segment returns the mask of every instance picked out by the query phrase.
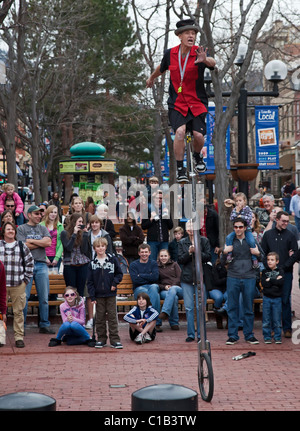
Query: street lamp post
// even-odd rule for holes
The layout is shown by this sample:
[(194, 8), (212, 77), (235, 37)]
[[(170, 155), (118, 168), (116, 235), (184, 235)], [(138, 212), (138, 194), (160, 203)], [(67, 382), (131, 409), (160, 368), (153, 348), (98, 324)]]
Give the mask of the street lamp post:
[[(248, 133), (247, 122), (247, 103), (248, 97), (279, 97), (278, 83), (286, 78), (287, 74), (287, 67), (281, 60), (272, 60), (265, 66), (264, 73), (267, 80), (273, 83), (273, 87), (272, 91), (264, 91), (248, 92), (244, 85), (240, 89), (238, 104), (238, 163), (241, 169), (247, 169), (252, 166), (248, 166), (248, 150), (247, 137)], [(205, 74), (206, 91), (209, 97), (214, 97), (214, 93), (210, 90), (211, 79), (210, 72)], [(239, 180), (239, 191), (244, 193), (248, 198), (248, 181)], [(243, 49), (237, 56), (235, 64), (239, 66), (243, 65), (244, 58)], [(226, 92), (222, 93), (222, 97), (230, 97), (231, 92)]]

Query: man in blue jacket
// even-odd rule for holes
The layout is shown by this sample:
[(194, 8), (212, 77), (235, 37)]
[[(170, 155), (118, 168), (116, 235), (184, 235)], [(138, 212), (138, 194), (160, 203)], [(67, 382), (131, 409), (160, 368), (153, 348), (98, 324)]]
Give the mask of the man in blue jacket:
[[(159, 285), (157, 284), (159, 277), (159, 272), (158, 265), (156, 260), (150, 259), (151, 250), (149, 244), (144, 243), (139, 246), (138, 251), (139, 259), (138, 259), (131, 263), (129, 270), (133, 285), (134, 297), (137, 300), (137, 295), (141, 292), (145, 292), (149, 295), (151, 303), (153, 308), (160, 313), (160, 306)], [(161, 332), (162, 331), (161, 326), (161, 320), (158, 318), (157, 323), (156, 331)]]

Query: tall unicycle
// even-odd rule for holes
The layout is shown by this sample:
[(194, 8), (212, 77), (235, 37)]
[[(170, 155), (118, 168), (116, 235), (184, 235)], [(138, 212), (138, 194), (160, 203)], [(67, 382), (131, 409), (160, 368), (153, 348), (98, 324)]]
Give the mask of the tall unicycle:
[(201, 194), (201, 188), (197, 187), (197, 181), (198, 175), (194, 170), (194, 164), (192, 154), (192, 138), (191, 134), (186, 134), (187, 170), (192, 192), (189, 196), (193, 224), (195, 257), (195, 269), (197, 286), (195, 294), (198, 307), (196, 307), (197, 313), (197, 328), (200, 333), (200, 339), (198, 342), (198, 380), (200, 393), (203, 400), (207, 402), (211, 401), (214, 391), (214, 380), (212, 362), (210, 343), (207, 339), (206, 328), (206, 320), (205, 316), (206, 308), (206, 302), (205, 287), (203, 281), (203, 271), (201, 253), (200, 226), (201, 212), (204, 211), (203, 205), (203, 201), (204, 193)]

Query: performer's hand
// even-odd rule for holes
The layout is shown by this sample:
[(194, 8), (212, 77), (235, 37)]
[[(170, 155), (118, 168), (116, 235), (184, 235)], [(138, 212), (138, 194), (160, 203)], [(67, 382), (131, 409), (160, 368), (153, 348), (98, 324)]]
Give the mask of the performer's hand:
[(203, 62), (205, 62), (207, 55), (207, 48), (205, 49), (201, 46), (200, 45), (196, 51), (197, 57), (195, 64)]
[(155, 81), (150, 78), (148, 78), (146, 82), (146, 88), (152, 88), (154, 83), (154, 82)]

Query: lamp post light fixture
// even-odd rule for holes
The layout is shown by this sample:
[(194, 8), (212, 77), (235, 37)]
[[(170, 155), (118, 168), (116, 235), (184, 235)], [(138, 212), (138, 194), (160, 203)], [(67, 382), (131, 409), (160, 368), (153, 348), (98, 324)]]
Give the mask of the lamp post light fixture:
[[(273, 83), (273, 87), (272, 91), (256, 91), (252, 92), (247, 90), (244, 85), (241, 87), (238, 102), (238, 157), (237, 172), (239, 179), (239, 191), (244, 193), (248, 198), (248, 181), (252, 180), (256, 177), (258, 164), (249, 164), (248, 161), (247, 126), (247, 101), (248, 97), (279, 97), (278, 83), (284, 80), (287, 75), (287, 67), (281, 60), (272, 60), (265, 66), (264, 73), (267, 80)], [(244, 60), (246, 51), (244, 44), (239, 48), (235, 63), (236, 65), (241, 66)], [(212, 82), (210, 72), (206, 72), (204, 78), (207, 93), (209, 97), (214, 97), (214, 94), (211, 90), (210, 86)], [(230, 97), (231, 92), (223, 92), (222, 97)]]

